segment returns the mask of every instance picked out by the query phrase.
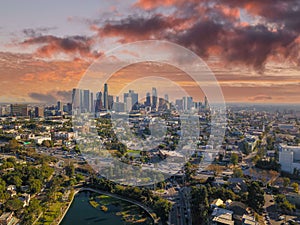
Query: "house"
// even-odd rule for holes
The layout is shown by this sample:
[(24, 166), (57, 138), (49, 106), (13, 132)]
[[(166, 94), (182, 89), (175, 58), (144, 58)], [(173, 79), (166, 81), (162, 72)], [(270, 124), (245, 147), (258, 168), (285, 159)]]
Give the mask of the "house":
[(7, 190), (9, 193), (11, 197), (16, 196), (17, 192), (15, 191), (17, 190), (16, 185), (9, 185), (7, 188)]
[(27, 193), (23, 194), (22, 195), (22, 196), (18, 198), (23, 202), (23, 207), (29, 206), (30, 201), (31, 197), (30, 199), (30, 194), (25, 194)]
[(222, 206), (224, 203), (222, 199), (218, 198), (219, 199), (215, 199), (211, 204), (210, 207), (213, 209), (217, 207)]
[(0, 225), (14, 225), (18, 223), (18, 219), (14, 217), (14, 213), (12, 212), (7, 212), (3, 213), (0, 217)]
[(215, 207), (212, 214), (212, 219), (211, 221), (213, 225), (234, 225), (234, 221), (232, 220), (233, 212), (229, 210), (221, 208)]
[(226, 207), (229, 207), (232, 203), (233, 201), (231, 199), (227, 199), (225, 202)]
[(255, 220), (254, 216), (252, 216), (244, 214), (242, 218), (242, 225), (258, 225), (259, 223)]

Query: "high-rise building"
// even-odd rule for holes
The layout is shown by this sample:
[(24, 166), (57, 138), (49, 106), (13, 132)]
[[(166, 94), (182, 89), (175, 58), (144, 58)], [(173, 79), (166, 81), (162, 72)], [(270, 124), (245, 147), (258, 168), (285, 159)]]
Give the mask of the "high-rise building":
[(164, 97), (165, 101), (169, 102), (169, 98), (168, 94), (164, 94), (166, 95)]
[(39, 106), (35, 107), (34, 116), (37, 117), (44, 117), (44, 108), (42, 107), (37, 107)]
[(145, 106), (151, 106), (151, 96), (149, 92), (148, 93), (147, 91), (146, 96)]
[(127, 111), (131, 111), (134, 107), (134, 106), (138, 104), (138, 94), (133, 91), (134, 90), (129, 90), (129, 92), (128, 93), (124, 93), (124, 102), (126, 105), (126, 109)]
[(209, 107), (209, 105), (207, 97), (205, 95), (204, 101), (204, 105), (205, 109), (208, 109)]
[(26, 104), (11, 104), (11, 115), (14, 116), (28, 116), (28, 105)]
[(74, 88), (72, 91), (72, 108), (75, 109), (79, 109), (80, 105), (80, 89), (78, 89)]
[(175, 104), (177, 110), (183, 110), (183, 100), (181, 99), (176, 99)]
[(57, 111), (62, 111), (62, 105), (61, 101), (58, 101), (57, 104)]
[(154, 86), (152, 89), (152, 109), (155, 110), (157, 109), (157, 90)]
[(103, 98), (104, 107), (107, 111), (108, 107), (108, 86), (105, 82), (104, 87), (104, 89)]
[(111, 110), (113, 107), (114, 101), (112, 100), (114, 100), (112, 95), (108, 95), (108, 107), (107, 105), (108, 108), (106, 109)]
[(96, 99), (95, 112), (100, 112), (103, 108), (102, 93), (101, 91), (96, 94)]
[(82, 100), (83, 98), (82, 106), (82, 110), (86, 112), (89, 112), (90, 110), (90, 91), (88, 90), (83, 90), (83, 96)]
[(94, 104), (95, 102), (94, 98), (94, 94), (92, 91), (90, 94), (90, 108), (89, 112), (95, 112), (95, 108)]

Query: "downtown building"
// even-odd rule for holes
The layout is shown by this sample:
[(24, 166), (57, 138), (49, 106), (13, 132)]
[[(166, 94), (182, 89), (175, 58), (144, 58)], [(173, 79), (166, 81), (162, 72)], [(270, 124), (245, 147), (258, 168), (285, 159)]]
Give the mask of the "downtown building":
[(28, 116), (28, 105), (26, 104), (11, 104), (11, 116)]

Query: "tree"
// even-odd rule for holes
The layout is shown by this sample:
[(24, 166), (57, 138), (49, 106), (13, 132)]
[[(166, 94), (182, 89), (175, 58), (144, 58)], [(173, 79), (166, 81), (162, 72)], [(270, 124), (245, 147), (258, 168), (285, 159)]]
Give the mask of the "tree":
[(14, 174), (10, 176), (7, 181), (9, 184), (16, 185), (18, 187), (20, 187), (21, 186), (23, 182), (21, 178), (17, 175)]
[(73, 164), (69, 164), (71, 165), (68, 165), (65, 167), (66, 175), (70, 177), (73, 177), (75, 173), (75, 168)]
[(254, 181), (255, 182), (251, 182), (249, 186), (248, 184), (248, 202), (247, 200), (248, 205), (252, 208), (257, 212), (261, 212), (263, 208), (265, 202), (264, 197), (264, 192), (261, 188), (258, 183)]
[(33, 195), (33, 193), (37, 193), (41, 191), (42, 187), (42, 183), (41, 180), (37, 179), (30, 179), (29, 182), (30, 187), (30, 191)]
[(10, 139), (8, 146), (10, 150), (15, 150), (20, 146), (17, 140), (16, 139), (12, 139), (11, 141)]
[(233, 171), (233, 176), (237, 178), (243, 177), (243, 173), (242, 169), (238, 168), (235, 168)]
[(197, 224), (207, 224), (209, 215), (209, 211), (208, 194), (206, 186), (202, 185), (199, 187), (192, 187), (191, 194), (191, 207), (192, 217), (192, 221), (197, 221)]
[(166, 223), (167, 220), (168, 222), (168, 216), (170, 211), (172, 207), (172, 205), (168, 200), (161, 198), (159, 198), (154, 204), (154, 209), (157, 213), (157, 214), (161, 219), (164, 222), (162, 223)]
[(234, 153), (231, 154), (231, 159), (230, 160), (233, 165), (237, 165), (238, 163), (238, 158), (239, 160), (238, 154)]
[(16, 211), (22, 208), (23, 206), (23, 202), (19, 199), (16, 197), (10, 199), (6, 202), (5, 207), (11, 211)]
[(299, 184), (295, 182), (294, 182), (290, 185), (294, 188), (294, 192), (297, 193), (299, 192)]
[(288, 177), (284, 177), (283, 180), (283, 185), (284, 187), (288, 187), (290, 183), (290, 179)]

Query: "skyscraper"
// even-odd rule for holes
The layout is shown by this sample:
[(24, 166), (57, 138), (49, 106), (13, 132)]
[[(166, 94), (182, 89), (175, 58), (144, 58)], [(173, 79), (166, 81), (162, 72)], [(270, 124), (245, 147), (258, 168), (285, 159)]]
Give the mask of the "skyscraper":
[(11, 104), (11, 115), (14, 116), (28, 116), (28, 105), (26, 104)]
[(108, 107), (108, 86), (105, 82), (104, 86), (103, 101), (104, 99), (103, 104), (104, 102), (104, 107), (107, 111)]
[(95, 112), (100, 112), (103, 108), (102, 93), (101, 91), (96, 94), (96, 99)]
[(35, 106), (34, 116), (37, 117), (44, 117), (44, 108), (42, 107), (37, 106), (36, 108)]
[(90, 94), (90, 108), (89, 112), (95, 112), (95, 108), (94, 103), (95, 99), (94, 101), (94, 94), (92, 91)]
[(148, 93), (147, 91), (146, 96), (145, 106), (151, 106), (151, 96), (149, 92)]
[(152, 90), (152, 109), (156, 110), (157, 108), (157, 91), (155, 87), (153, 87)]
[(204, 101), (204, 105), (205, 109), (208, 109), (209, 107), (209, 105), (207, 97), (205, 95)]
[(80, 90), (75, 88), (72, 90), (72, 108), (74, 109), (78, 109), (80, 106)]
[(83, 90), (83, 100), (82, 105), (83, 111), (88, 112), (90, 111), (90, 91), (88, 90)]
[(138, 104), (138, 94), (133, 91), (134, 90), (129, 90), (129, 92), (128, 93), (124, 93), (124, 102), (126, 105), (126, 109), (127, 111), (131, 111), (133, 107), (137, 104)]

